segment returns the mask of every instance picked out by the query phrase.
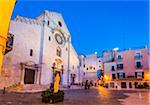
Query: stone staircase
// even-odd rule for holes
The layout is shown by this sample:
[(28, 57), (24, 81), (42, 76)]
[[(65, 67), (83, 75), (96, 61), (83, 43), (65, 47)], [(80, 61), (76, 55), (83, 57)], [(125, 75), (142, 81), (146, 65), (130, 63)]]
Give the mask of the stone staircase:
[(30, 92), (28, 93), (32, 92), (30, 93), (35, 92), (40, 92), (47, 89), (47, 87), (43, 85), (33, 84), (29, 84), (21, 85), (23, 84), (19, 84), (15, 86), (12, 86), (12, 87), (8, 89), (8, 91), (15, 92), (22, 92), (20, 93), (25, 92)]

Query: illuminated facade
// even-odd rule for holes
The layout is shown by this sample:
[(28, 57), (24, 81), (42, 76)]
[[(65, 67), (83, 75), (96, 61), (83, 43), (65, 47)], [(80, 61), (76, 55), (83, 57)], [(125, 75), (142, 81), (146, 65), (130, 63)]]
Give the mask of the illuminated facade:
[[(63, 19), (61, 14), (54, 12), (45, 11), (44, 13), (34, 19), (18, 16), (13, 20), (11, 21), (9, 33), (14, 35), (13, 47), (12, 51), (8, 53), (4, 56), (3, 67), (2, 69), (3, 75), (0, 79), (3, 80), (2, 78), (6, 76), (8, 81), (7, 81), (9, 86), (19, 83), (24, 85), (25, 84), (38, 84), (45, 85), (49, 86), (49, 84), (54, 82), (54, 78), (55, 74), (56, 71), (60, 73), (61, 77), (61, 84), (63, 85), (67, 85), (71, 83), (78, 83), (78, 75), (79, 61), (78, 56), (71, 42), (71, 37), (67, 27)], [(5, 84), (1, 82), (1, 86), (2, 88)]]
[(114, 51), (112, 50), (113, 55), (112, 56), (113, 59), (111, 59), (108, 61), (104, 63), (104, 73), (105, 77), (108, 77), (106, 81), (105, 81), (108, 87), (111, 88), (128, 88), (132, 89), (133, 88), (144, 87), (145, 84), (149, 82), (148, 81), (147, 75), (149, 74), (149, 68), (148, 53), (148, 49), (146, 46), (145, 48), (141, 48), (133, 50), (131, 49), (123, 51)]
[(93, 54), (87, 55), (81, 55), (79, 56), (80, 62), (80, 73), (81, 71), (80, 76), (81, 76), (80, 79), (83, 83), (84, 82), (87, 80), (90, 80), (88, 81), (92, 80), (94, 84), (95, 83), (97, 82), (99, 78), (98, 77), (98, 71), (100, 71), (100, 73), (103, 69), (103, 63), (102, 58), (97, 56), (97, 53)]

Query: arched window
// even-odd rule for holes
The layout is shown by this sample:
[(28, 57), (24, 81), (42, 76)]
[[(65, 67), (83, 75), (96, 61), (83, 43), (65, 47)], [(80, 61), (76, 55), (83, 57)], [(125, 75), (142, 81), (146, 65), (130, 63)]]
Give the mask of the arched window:
[(122, 56), (120, 55), (118, 55), (118, 60), (121, 60), (122, 58)]
[(62, 26), (62, 24), (59, 20), (58, 23), (61, 28)]
[(47, 21), (47, 22), (48, 27), (50, 22), (48, 21)]
[(30, 49), (30, 56), (33, 56), (33, 49)]
[(61, 57), (61, 49), (62, 48), (58, 47), (56, 53), (57, 56)]

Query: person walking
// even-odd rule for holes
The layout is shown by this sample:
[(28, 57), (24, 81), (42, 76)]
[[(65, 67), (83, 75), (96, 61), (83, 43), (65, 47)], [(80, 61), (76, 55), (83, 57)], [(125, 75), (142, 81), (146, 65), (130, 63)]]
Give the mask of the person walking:
[(85, 85), (85, 90), (87, 90), (88, 82), (88, 80), (86, 80)]
[(91, 85), (89, 80), (87, 84), (88, 89), (90, 89), (90, 85)]

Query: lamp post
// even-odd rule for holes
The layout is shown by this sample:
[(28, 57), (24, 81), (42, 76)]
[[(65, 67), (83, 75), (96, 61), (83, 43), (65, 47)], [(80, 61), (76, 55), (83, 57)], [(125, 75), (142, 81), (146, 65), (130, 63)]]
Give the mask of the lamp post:
[(67, 40), (68, 42), (68, 69), (67, 80), (67, 84), (69, 87), (69, 79), (70, 75), (69, 77), (70, 73), (70, 35)]
[(54, 74), (55, 66), (56, 64), (54, 62), (52, 68), (53, 72), (52, 70), (53, 74), (53, 85), (54, 83)]
[(61, 78), (62, 80), (61, 81), (63, 86), (63, 75), (64, 71), (63, 64), (61, 67), (62, 76)]

